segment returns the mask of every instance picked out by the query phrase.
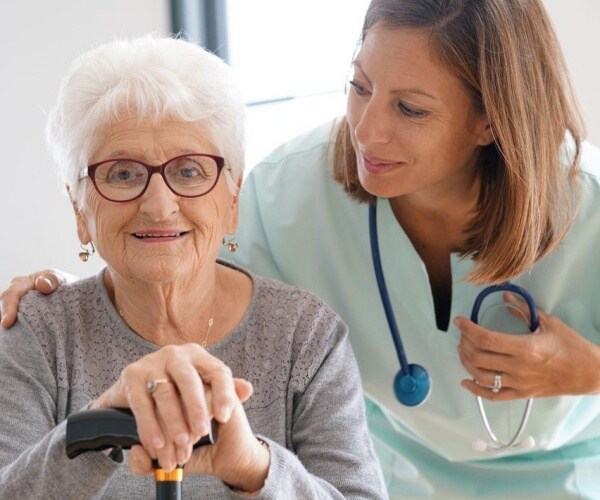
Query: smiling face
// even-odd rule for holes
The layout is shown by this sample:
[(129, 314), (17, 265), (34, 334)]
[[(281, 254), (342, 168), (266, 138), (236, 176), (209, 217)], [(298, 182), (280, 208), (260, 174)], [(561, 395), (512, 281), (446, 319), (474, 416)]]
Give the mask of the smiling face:
[[(221, 173), (217, 185), (206, 195), (196, 198), (183, 198), (171, 192), (160, 175), (153, 175), (147, 189), (140, 198), (128, 202), (118, 203), (106, 200), (99, 195), (90, 179), (86, 177), (86, 199), (83, 209), (76, 212), (79, 238), (84, 243), (92, 240), (111, 271), (126, 279), (165, 283), (198, 275), (202, 270), (214, 265), (224, 235), (235, 231), (237, 224), (237, 196), (232, 195), (226, 185), (225, 176)], [(99, 146), (92, 155), (90, 164), (113, 158), (128, 158), (152, 165), (159, 165), (176, 156), (191, 153), (220, 154), (201, 124), (166, 120), (156, 124), (139, 123), (134, 119), (127, 119), (108, 127), (98, 141)]]
[(390, 198), (406, 195), (417, 195), (435, 199), (451, 191), (460, 191), (473, 184), (476, 177), (476, 163), (480, 147), (490, 143), (493, 138), (484, 116), (473, 109), (472, 100), (463, 83), (437, 60), (431, 48), (429, 34), (415, 30), (392, 28), (377, 25), (369, 30), (354, 63), (347, 104), (347, 117), (353, 145), (357, 155), (358, 174), (362, 187), (375, 196)]

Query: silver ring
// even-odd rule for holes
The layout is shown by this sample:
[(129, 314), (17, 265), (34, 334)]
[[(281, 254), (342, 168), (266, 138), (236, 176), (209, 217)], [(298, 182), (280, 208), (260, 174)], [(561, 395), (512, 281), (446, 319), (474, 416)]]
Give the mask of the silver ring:
[(146, 385), (147, 389), (150, 394), (153, 394), (157, 389), (159, 384), (164, 383), (170, 383), (169, 379), (163, 378), (161, 379), (153, 379), (148, 381)]
[(490, 386), (491, 391), (494, 393), (499, 393), (502, 388), (502, 376), (500, 373), (496, 373), (494, 378), (494, 382), (492, 386)]

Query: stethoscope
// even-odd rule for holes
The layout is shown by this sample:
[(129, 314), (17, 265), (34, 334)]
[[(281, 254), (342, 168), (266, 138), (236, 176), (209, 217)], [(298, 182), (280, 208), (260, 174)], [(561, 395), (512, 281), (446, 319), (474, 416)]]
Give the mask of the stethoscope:
[[(378, 241), (376, 207), (376, 203), (369, 206), (369, 230), (371, 251), (375, 275), (383, 307), (400, 365), (400, 369), (394, 378), (393, 387), (397, 400), (404, 405), (412, 407), (421, 405), (426, 401), (431, 392), (431, 379), (427, 371), (423, 366), (416, 364), (409, 364), (405, 352), (389, 296), (382, 267)], [(492, 430), (487, 417), (482, 398), (477, 396), (477, 405), (485, 429), (491, 441), (487, 443), (480, 439), (473, 441), (473, 449), (477, 451), (495, 453), (506, 451), (510, 449), (529, 449), (535, 446), (534, 437), (528, 436), (523, 441), (519, 440), (527, 424), (531, 410), (532, 399), (528, 399), (517, 431), (511, 439), (507, 442), (500, 441)], [(471, 314), (471, 319), (474, 323), (478, 323), (481, 306), (485, 298), (494, 293), (507, 291), (522, 297), (528, 305), (530, 316), (529, 330), (533, 333), (538, 327), (538, 320), (535, 303), (530, 294), (523, 288), (508, 282), (502, 284), (490, 286), (482, 290), (476, 297)]]

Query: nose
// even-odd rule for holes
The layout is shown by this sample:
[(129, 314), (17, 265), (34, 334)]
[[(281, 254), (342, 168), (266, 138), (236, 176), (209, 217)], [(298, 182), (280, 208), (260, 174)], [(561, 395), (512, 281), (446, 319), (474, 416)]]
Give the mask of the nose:
[(149, 185), (140, 199), (140, 211), (148, 216), (152, 221), (159, 222), (167, 219), (179, 211), (179, 197), (169, 188), (160, 174), (153, 174), (150, 179)]
[(369, 100), (361, 108), (357, 116), (358, 119), (356, 123), (354, 132), (357, 142), (364, 146), (368, 146), (376, 144), (385, 144), (390, 141), (392, 134), (391, 112), (387, 103), (373, 94)]

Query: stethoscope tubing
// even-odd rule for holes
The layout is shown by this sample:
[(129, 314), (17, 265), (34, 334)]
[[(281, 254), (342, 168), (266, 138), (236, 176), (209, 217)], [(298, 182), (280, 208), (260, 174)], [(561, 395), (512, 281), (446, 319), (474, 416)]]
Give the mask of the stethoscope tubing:
[(481, 306), (485, 298), (493, 293), (502, 292), (510, 292), (518, 295), (524, 299), (528, 307), (530, 315), (530, 323), (528, 326), (530, 331), (533, 332), (538, 328), (539, 322), (535, 302), (532, 296), (522, 287), (506, 281), (498, 285), (489, 286), (480, 292), (476, 298), (471, 313), (471, 321), (478, 324), (479, 319), (478, 319)]
[(389, 296), (382, 267), (378, 242), (378, 236), (376, 214), (376, 204), (369, 205), (369, 226), (371, 249), (374, 270), (378, 284), (381, 298), (386, 317), (395, 347), (401, 370), (402, 375), (409, 375), (409, 365), (403, 345)]
[(487, 414), (483, 405), (483, 401), (481, 397), (477, 395), (476, 399), (478, 408), (482, 422), (487, 433), (494, 446), (494, 447), (487, 446), (492, 451), (502, 451), (506, 449), (509, 449), (517, 445), (517, 442), (520, 438), (524, 430), (529, 419), (533, 401), (532, 399), (528, 399), (517, 431), (508, 443), (502, 443), (497, 437), (491, 428), (491, 426), (487, 418)]
[[(539, 323), (535, 302), (532, 296), (524, 288), (507, 281), (497, 285), (493, 285), (486, 288), (479, 293), (474, 303), (471, 315), (471, 319), (475, 324), (479, 324), (479, 314), (481, 306), (485, 298), (494, 293), (503, 292), (509, 292), (520, 296), (527, 304), (529, 312), (529, 323), (528, 327), (531, 333), (538, 329)], [(527, 399), (526, 405), (518, 428), (516, 432), (510, 440), (506, 443), (501, 442), (494, 433), (488, 420), (481, 396), (476, 396), (476, 400), (479, 413), (486, 432), (492, 443), (485, 446), (485, 451), (497, 453), (520, 446), (519, 440), (528, 422), (533, 402), (531, 398)], [(532, 438), (528, 438), (533, 444), (534, 442)]]

